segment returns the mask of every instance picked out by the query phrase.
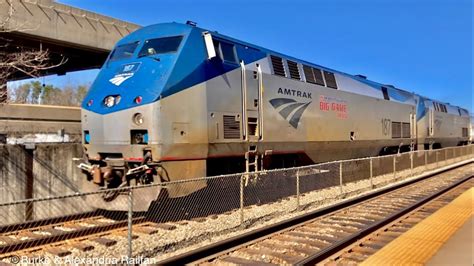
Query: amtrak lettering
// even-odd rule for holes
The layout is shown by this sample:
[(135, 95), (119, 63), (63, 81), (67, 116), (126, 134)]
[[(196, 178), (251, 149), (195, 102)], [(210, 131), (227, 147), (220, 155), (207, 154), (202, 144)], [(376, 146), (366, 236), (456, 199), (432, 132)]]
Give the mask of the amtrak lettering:
[(293, 89), (281, 88), (279, 88), (277, 93), (279, 94), (292, 96), (299, 97), (303, 98), (312, 99), (312, 97), (311, 93), (306, 92)]

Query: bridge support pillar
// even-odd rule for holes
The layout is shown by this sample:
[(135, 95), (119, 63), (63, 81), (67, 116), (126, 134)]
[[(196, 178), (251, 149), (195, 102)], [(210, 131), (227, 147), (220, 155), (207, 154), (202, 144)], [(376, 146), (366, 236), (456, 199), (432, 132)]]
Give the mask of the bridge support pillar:
[[(34, 182), (33, 165), (34, 149), (35, 149), (34, 145), (28, 144), (24, 146), (25, 155), (25, 160), (24, 165), (26, 181), (25, 188), (25, 192), (24, 199), (32, 199), (34, 196)], [(27, 202), (25, 205), (25, 221), (33, 220), (34, 214), (34, 202)]]

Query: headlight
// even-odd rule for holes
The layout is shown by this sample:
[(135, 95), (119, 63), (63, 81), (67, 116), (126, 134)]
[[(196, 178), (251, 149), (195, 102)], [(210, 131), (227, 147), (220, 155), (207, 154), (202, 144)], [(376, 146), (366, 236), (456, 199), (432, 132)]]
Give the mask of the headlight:
[(109, 108), (115, 106), (113, 105), (117, 105), (120, 102), (121, 98), (121, 96), (119, 95), (112, 95), (110, 96), (106, 96), (108, 97), (104, 98), (104, 105)]
[(133, 122), (137, 125), (142, 125), (144, 122), (144, 118), (143, 114), (139, 113), (135, 113), (137, 114), (134, 114), (133, 118)]
[(115, 98), (112, 96), (107, 96), (104, 100), (104, 102), (105, 106), (109, 107), (109, 108), (114, 106), (115, 104)]

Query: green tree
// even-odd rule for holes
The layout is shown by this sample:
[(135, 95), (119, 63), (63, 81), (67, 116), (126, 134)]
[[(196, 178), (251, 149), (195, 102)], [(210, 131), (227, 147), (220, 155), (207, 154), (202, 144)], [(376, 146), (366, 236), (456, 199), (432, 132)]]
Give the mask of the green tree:
[(11, 98), (11, 102), (26, 104), (24, 103), (35, 104), (51, 105), (72, 106), (80, 106), (88, 90), (89, 85), (67, 86), (63, 88), (59, 88), (52, 85), (44, 85), (38, 81), (32, 81), (32, 82), (23, 84), (14, 89), (13, 88), (9, 94)]
[(44, 87), (41, 96), (41, 104), (48, 105), (59, 105), (58, 101), (60, 101), (62, 97), (62, 93), (60, 89), (55, 87), (51, 85), (47, 85), (45, 86)]
[(75, 105), (80, 106), (86, 95), (88, 91), (89, 87), (88, 85), (79, 85), (76, 92), (75, 99)]
[(41, 94), (43, 90), (43, 85), (38, 81), (34, 81), (32, 82), (31, 83), (32, 90), (31, 93), (31, 98), (30, 103), (34, 104), (38, 104), (40, 101)]
[(14, 90), (14, 98), (13, 102), (22, 104), (29, 103), (29, 96), (31, 92), (31, 85), (30, 83), (26, 83), (21, 85)]

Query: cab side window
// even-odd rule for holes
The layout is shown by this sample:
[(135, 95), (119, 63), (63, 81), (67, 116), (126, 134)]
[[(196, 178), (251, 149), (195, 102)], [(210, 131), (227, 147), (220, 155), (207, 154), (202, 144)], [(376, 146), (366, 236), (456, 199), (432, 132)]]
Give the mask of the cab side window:
[(217, 56), (224, 62), (226, 63), (230, 63), (237, 64), (237, 58), (235, 49), (235, 45), (226, 42), (215, 40), (213, 40)]

